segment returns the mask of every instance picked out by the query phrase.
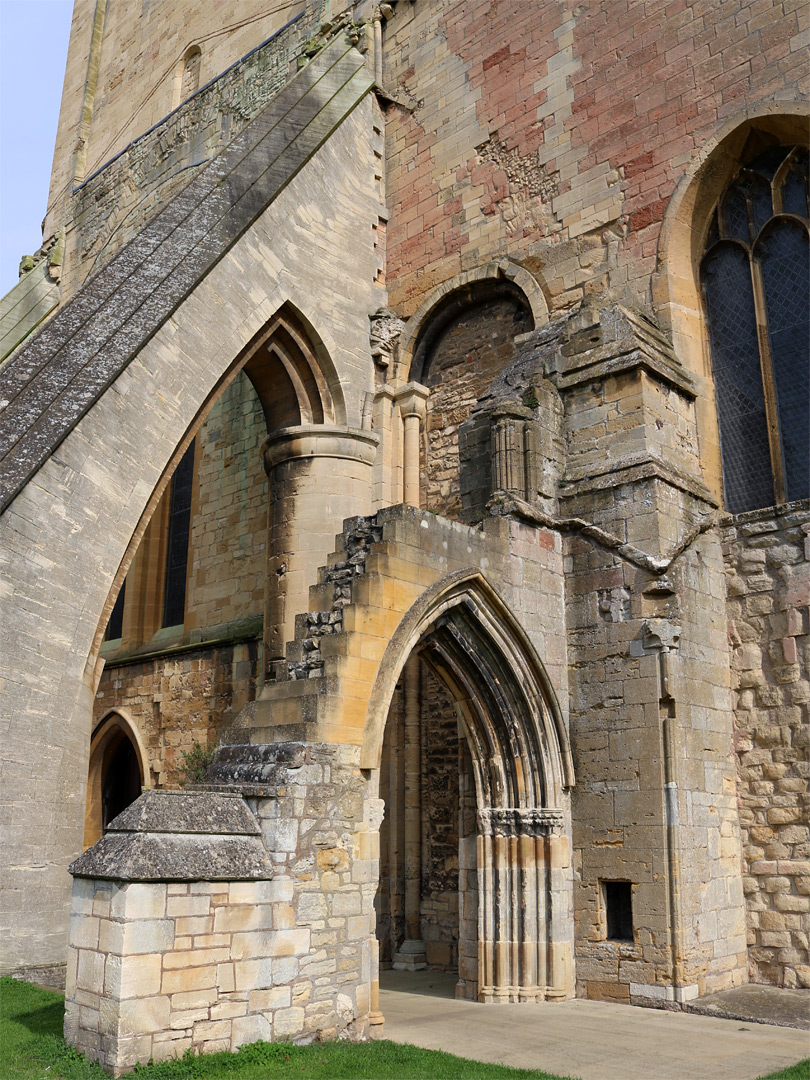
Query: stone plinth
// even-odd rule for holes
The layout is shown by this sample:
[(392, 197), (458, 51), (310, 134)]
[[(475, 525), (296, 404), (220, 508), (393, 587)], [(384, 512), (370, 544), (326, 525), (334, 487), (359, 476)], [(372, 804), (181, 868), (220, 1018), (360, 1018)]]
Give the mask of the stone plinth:
[[(211, 776), (224, 791), (148, 791), (113, 821), (107, 835), (71, 865), (74, 881), (66, 995), (66, 1040), (116, 1076), (149, 1059), (160, 1061), (182, 1055), (188, 1049), (213, 1053), (256, 1041), (366, 1036), (372, 1002), (372, 946), (378, 853), (372, 840), (378, 824), (357, 767), (338, 749), (286, 744), (279, 747), (227, 747), (219, 757)], [(244, 787), (255, 798), (254, 814), (239, 791)], [(381, 1028), (381, 1014), (371, 1018)]]

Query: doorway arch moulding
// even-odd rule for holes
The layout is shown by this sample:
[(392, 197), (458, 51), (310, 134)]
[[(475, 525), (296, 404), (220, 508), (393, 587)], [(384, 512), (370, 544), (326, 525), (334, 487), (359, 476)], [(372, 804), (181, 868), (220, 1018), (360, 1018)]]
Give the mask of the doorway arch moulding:
[(477, 998), (483, 1002), (537, 1001), (565, 998), (573, 993), (573, 945), (569, 791), (575, 780), (566, 729), (551, 683), (538, 655), (515, 617), (479, 569), (469, 568), (450, 574), (425, 591), (402, 618), (384, 654), (370, 698), (360, 764), (375, 776), (381, 761), (384, 728), (395, 688), (409, 658), (417, 653), (448, 688), (456, 704), (471, 755), (477, 802), (475, 847), (478, 885)]

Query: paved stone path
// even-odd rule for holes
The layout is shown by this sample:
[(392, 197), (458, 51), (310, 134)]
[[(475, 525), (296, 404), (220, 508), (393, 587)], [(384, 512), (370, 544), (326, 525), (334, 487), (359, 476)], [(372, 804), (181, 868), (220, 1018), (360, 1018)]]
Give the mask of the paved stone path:
[(474, 1059), (536, 1069), (583, 1080), (751, 1080), (795, 1063), (810, 1054), (810, 1038), (804, 1030), (676, 1012), (668, 1012), (587, 1000), (538, 1005), (485, 1005), (452, 999), (455, 977), (433, 972), (406, 973), (383, 972), (381, 1002), (387, 1038)]

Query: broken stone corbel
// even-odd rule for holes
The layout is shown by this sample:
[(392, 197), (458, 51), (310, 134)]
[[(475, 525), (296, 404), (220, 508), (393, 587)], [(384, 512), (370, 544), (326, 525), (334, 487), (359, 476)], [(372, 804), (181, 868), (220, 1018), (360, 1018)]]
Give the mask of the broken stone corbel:
[(667, 651), (678, 648), (681, 631), (681, 626), (665, 619), (649, 619), (644, 622), (642, 628), (642, 646), (645, 651), (663, 650)]
[(369, 317), (370, 325), (370, 332), (369, 339), (372, 357), (379, 367), (387, 368), (395, 358), (396, 351), (401, 334), (405, 326), (405, 322), (393, 312), (386, 308), (381, 308)]

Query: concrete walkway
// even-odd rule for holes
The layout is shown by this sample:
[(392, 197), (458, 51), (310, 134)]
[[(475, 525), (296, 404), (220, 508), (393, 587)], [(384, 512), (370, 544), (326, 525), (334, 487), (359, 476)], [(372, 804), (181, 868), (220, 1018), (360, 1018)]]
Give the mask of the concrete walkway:
[(455, 977), (437, 972), (404, 973), (389, 971), (381, 973), (381, 1008), (385, 1018), (384, 1036), (397, 1042), (442, 1050), (464, 1057), (534, 1069), (583, 1080), (751, 1080), (793, 1064), (810, 1054), (810, 1038), (807, 1031), (677, 1012), (670, 1012), (585, 1000), (536, 1005), (486, 1005), (453, 999)]

